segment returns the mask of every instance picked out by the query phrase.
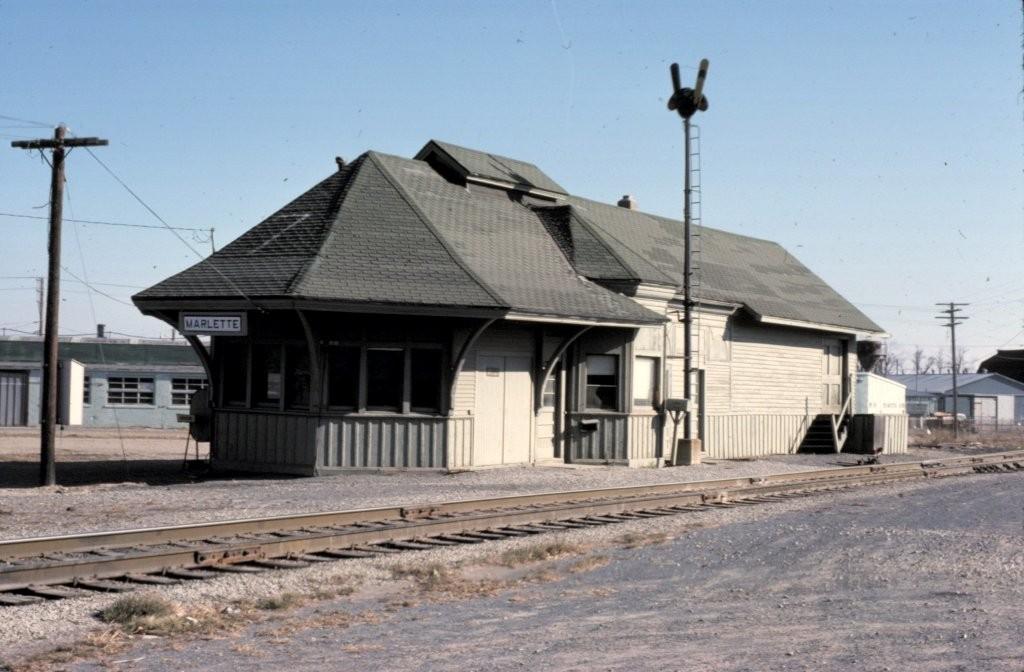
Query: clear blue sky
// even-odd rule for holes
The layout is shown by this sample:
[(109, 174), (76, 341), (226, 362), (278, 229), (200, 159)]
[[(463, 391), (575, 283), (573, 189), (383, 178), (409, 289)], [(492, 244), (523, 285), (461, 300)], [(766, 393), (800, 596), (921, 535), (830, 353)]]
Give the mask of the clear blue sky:
[[(946, 337), (933, 318), (935, 301), (972, 301), (962, 338), (977, 358), (1001, 344), (1024, 346), (1024, 107), (1022, 103), (1021, 5), (1017, 0), (978, 2), (555, 2), (0, 2), (0, 115), (69, 125), (75, 134), (108, 137), (112, 145), (94, 151), (167, 221), (178, 226), (215, 227), (218, 246), (229, 241), (334, 170), (334, 155), (352, 158), (369, 148), (410, 157), (431, 137), (532, 161), (574, 193), (608, 202), (632, 193), (644, 210), (677, 217), (681, 214), (681, 136), (676, 118), (664, 109), (670, 61), (680, 61), (689, 80), (700, 57), (710, 58), (709, 112), (703, 114), (704, 214), (707, 225), (778, 241), (891, 332), (901, 346), (941, 347)], [(148, 286), (196, 260), (169, 232), (68, 224), (65, 234), (64, 265), (97, 284)], [(153, 224), (155, 220), (80, 149), (69, 156), (67, 217)], [(64, 284), (63, 332), (89, 332), (96, 320), (123, 334), (168, 335), (168, 327), (110, 299), (94, 295), (95, 321), (82, 285)], [(48, 168), (28, 152), (0, 147), (0, 211), (46, 215)], [(45, 223), (1, 217), (0, 275), (19, 276), (45, 273)], [(37, 309), (31, 281), (0, 279), (0, 326), (31, 330)], [(0, 141), (49, 133), (0, 118)], [(126, 301), (132, 288), (101, 285), (105, 292)]]

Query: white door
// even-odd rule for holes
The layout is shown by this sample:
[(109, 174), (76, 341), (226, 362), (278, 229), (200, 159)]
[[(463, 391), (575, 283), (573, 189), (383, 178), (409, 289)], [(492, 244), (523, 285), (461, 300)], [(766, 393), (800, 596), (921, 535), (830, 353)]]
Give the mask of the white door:
[(480, 354), (477, 359), (476, 416), (474, 426), (474, 466), (523, 463), (529, 461), (532, 410), (531, 397), (531, 361), (530, 357)]
[(822, 370), (822, 412), (835, 414), (840, 412), (843, 403), (842, 394), (842, 351), (841, 342), (837, 340), (826, 339), (823, 347)]

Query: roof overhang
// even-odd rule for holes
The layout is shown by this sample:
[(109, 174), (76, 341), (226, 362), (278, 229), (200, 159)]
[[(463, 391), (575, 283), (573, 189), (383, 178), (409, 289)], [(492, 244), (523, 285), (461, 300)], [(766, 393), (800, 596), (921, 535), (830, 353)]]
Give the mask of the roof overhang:
[(550, 315), (537, 315), (511, 312), (504, 317), (509, 321), (526, 322), (537, 322), (567, 324), (586, 326), (599, 326), (633, 328), (649, 326), (657, 326), (668, 321), (667, 318), (663, 320), (638, 321), (607, 320), (583, 317), (567, 317)]
[(859, 339), (866, 338), (888, 338), (889, 334), (885, 332), (863, 330), (845, 326), (835, 325), (761, 315), (747, 308), (760, 323), (771, 325), (783, 326), (820, 331), (824, 331), (854, 336)]

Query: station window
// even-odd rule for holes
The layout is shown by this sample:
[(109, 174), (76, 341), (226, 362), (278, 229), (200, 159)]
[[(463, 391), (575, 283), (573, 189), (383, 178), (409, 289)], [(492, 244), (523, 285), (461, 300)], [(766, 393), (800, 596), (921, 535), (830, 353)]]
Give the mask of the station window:
[(375, 410), (400, 410), (402, 405), (404, 381), (404, 350), (400, 348), (367, 348), (366, 374), (367, 378), (366, 391), (366, 404), (368, 409)]
[(591, 410), (609, 410), (613, 411), (618, 409), (618, 389), (619, 383), (617, 355), (587, 355), (586, 360), (586, 409)]
[(108, 403), (124, 405), (152, 405), (154, 401), (154, 379), (138, 377), (109, 377), (108, 382)]
[(83, 382), (83, 405), (91, 405), (91, 376), (85, 376)]
[(189, 406), (192, 396), (195, 392), (207, 386), (207, 381), (203, 378), (173, 378), (171, 386), (171, 404), (175, 406)]
[(252, 359), (253, 401), (255, 405), (275, 406), (280, 403), (282, 391), (282, 375), (281, 346), (277, 344), (253, 344), (252, 349)]
[(335, 407), (348, 408), (357, 408), (359, 401), (359, 384), (360, 348), (355, 346), (329, 346), (327, 350), (328, 385), (328, 404)]
[(413, 411), (435, 412), (440, 410), (442, 389), (442, 351), (438, 349), (430, 349), (416, 348), (411, 350), (410, 403)]
[(546, 380), (544, 386), (542, 396), (542, 408), (554, 408), (556, 404), (557, 374), (553, 372)]
[(223, 382), (222, 386), (223, 404), (230, 406), (236, 406), (245, 405), (247, 401), (248, 348), (246, 344), (234, 341), (218, 341), (216, 348), (216, 356), (221, 361), (220, 378)]
[(634, 361), (633, 378), (633, 403), (635, 407), (649, 408), (656, 406), (657, 402), (658, 363), (660, 359), (652, 357), (636, 357)]
[(287, 372), (285, 377), (287, 389), (286, 402), (289, 407), (309, 408), (311, 382), (309, 352), (306, 345), (287, 345), (286, 350), (286, 362)]

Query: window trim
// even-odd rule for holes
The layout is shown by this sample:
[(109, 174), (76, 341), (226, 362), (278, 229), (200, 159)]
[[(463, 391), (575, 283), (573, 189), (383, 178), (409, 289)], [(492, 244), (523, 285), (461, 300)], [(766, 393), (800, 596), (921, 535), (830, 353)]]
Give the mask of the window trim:
[[(622, 383), (622, 369), (623, 357), (618, 353), (599, 353), (584, 353), (582, 363), (583, 384), (582, 389), (582, 408), (585, 413), (622, 413), (623, 404)], [(592, 386), (589, 382), (590, 373), (589, 361), (590, 357), (609, 357), (615, 361), (614, 371), (615, 379), (615, 403), (614, 408), (591, 407), (588, 402), (590, 389)], [(592, 385), (596, 387), (613, 387), (610, 385)]]
[[(631, 405), (633, 409), (656, 410), (660, 405), (660, 367), (661, 357), (643, 355), (634, 355), (631, 396)], [(636, 382), (636, 362), (639, 360), (646, 360), (652, 362), (652, 373), (651, 387), (653, 394), (653, 399), (640, 399), (637, 397)]]
[[(169, 406), (176, 408), (186, 408), (190, 406), (192, 395), (202, 389), (208, 388), (209, 382), (205, 377), (192, 375), (185, 375), (187, 376), (171, 377), (170, 398)], [(175, 400), (175, 394), (187, 394), (187, 401), (178, 404)], [(182, 390), (174, 388), (179, 381), (186, 381), (186, 389)], [(192, 382), (199, 382), (199, 387), (191, 387)]]
[[(107, 376), (107, 406), (130, 407), (156, 407), (156, 378), (151, 376)], [(124, 392), (133, 392), (136, 399), (140, 399), (143, 392), (139, 387), (145, 380), (153, 387), (148, 393), (150, 397), (149, 401), (125, 401)], [(114, 390), (114, 381), (118, 381), (119, 387), (117, 391), (120, 394), (121, 400), (117, 401), (110, 400)], [(125, 381), (133, 380), (136, 388), (127, 390), (123, 386)]]

